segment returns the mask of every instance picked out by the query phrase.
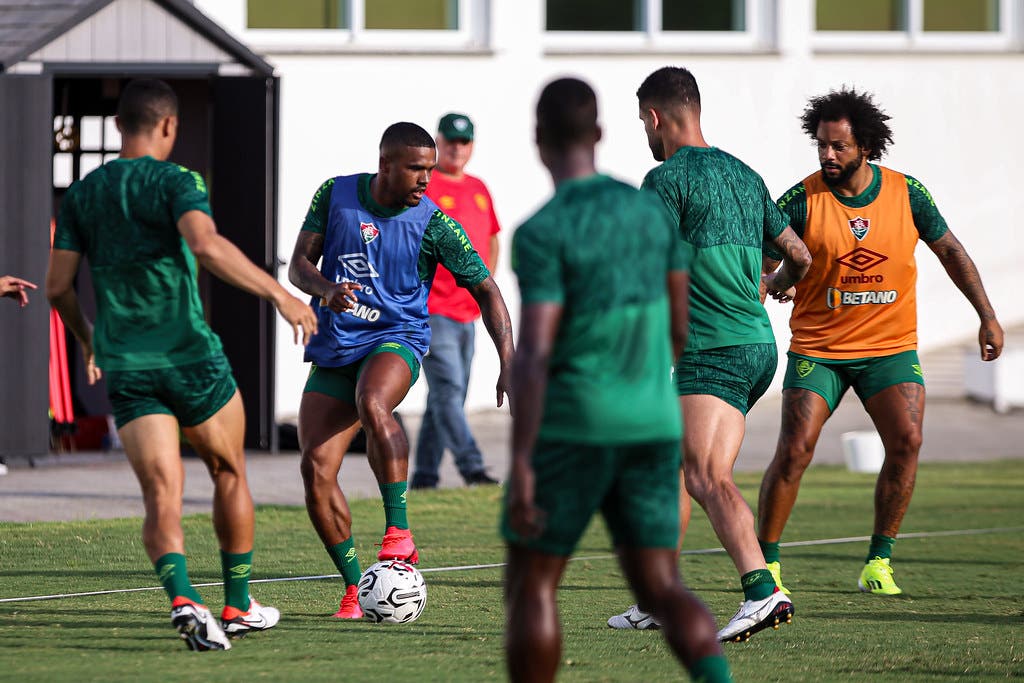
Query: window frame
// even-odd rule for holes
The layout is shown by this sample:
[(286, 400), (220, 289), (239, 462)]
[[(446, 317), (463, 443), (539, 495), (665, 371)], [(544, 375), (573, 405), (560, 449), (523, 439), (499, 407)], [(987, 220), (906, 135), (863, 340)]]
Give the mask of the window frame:
[[(906, 4), (907, 29), (894, 31), (835, 31), (819, 30), (812, 24), (812, 49), (816, 52), (965, 52), (1006, 52), (1020, 49), (1021, 0), (998, 0), (999, 26), (998, 31), (925, 31), (923, 27), (924, 21), (924, 0), (903, 0)], [(817, 0), (815, 0), (812, 22), (816, 12)]]
[(483, 20), (486, 15), (486, 0), (457, 0), (457, 28), (448, 30), (414, 29), (365, 29), (365, 3), (374, 0), (346, 0), (347, 28), (315, 29), (272, 28), (248, 28), (248, 2), (243, 3), (243, 27), (242, 38), (256, 49), (278, 53), (371, 52), (385, 50), (391, 52), (446, 52), (486, 48), (486, 33)]
[(545, 4), (543, 36), (543, 46), (546, 54), (669, 52), (702, 53), (738, 53), (769, 52), (775, 49), (774, 26), (777, 0), (741, 0), (744, 5), (744, 30), (712, 31), (668, 31), (662, 29), (662, 4), (668, 0), (642, 0), (643, 28), (635, 31), (555, 31), (546, 29), (546, 0), (542, 0)]

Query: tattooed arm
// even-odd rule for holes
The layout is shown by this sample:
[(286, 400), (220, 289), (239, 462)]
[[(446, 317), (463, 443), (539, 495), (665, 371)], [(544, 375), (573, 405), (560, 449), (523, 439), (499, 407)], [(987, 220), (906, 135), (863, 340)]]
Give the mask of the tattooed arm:
[(962, 245), (952, 232), (947, 230), (942, 236), (928, 245), (938, 258), (949, 276), (975, 309), (981, 321), (979, 332), (979, 344), (982, 361), (990, 361), (998, 358), (1002, 350), (1004, 339), (1004, 333), (996, 317), (983, 286), (976, 266)]
[(507, 309), (501, 294), (492, 277), (488, 276), (479, 283), (467, 289), (480, 307), (483, 322), (495, 346), (500, 362), (499, 378), (496, 386), (497, 398), (497, 406), (503, 406), (504, 395), (510, 395), (510, 372), (514, 349), (513, 348), (512, 327)]
[[(794, 287), (806, 274), (812, 262), (811, 256), (804, 242), (799, 238), (791, 227), (786, 227), (773, 241), (774, 245), (783, 256), (782, 268), (762, 276), (762, 280), (768, 293), (774, 298), (783, 302), (791, 300), (795, 293)], [(774, 260), (763, 256), (762, 263), (762, 271), (768, 265)]]

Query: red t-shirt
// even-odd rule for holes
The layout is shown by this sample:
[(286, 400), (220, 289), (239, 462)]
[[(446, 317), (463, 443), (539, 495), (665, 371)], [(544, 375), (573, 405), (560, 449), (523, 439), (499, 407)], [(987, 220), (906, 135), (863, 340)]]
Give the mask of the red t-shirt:
[[(490, 238), (499, 232), (500, 227), (493, 208), (490, 194), (483, 182), (475, 177), (465, 173), (459, 180), (435, 170), (425, 192), (444, 212), (461, 224), (472, 244), (485, 264), (490, 262)], [(463, 323), (475, 320), (480, 314), (478, 306), (470, 293), (456, 284), (453, 275), (439, 264), (428, 299), (428, 312), (433, 315), (441, 315)]]

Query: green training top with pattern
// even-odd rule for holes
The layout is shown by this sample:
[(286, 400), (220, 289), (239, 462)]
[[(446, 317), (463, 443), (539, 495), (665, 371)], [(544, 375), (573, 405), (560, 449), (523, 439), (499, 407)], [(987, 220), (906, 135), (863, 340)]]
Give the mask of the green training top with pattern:
[(220, 340), (206, 323), (198, 289), (196, 261), (177, 228), (179, 217), (191, 210), (211, 214), (205, 183), (200, 175), (181, 166), (147, 157), (114, 160), (105, 164), (72, 185), (61, 202), (53, 248), (80, 252), (88, 258), (97, 304), (94, 344), (97, 366), (106, 371), (116, 371), (161, 368), (202, 361), (222, 351)]
[[(475, 286), (491, 275), (475, 249), (465, 249), (470, 242), (463, 227), (456, 221), (439, 210), (435, 210), (434, 214), (429, 221), (421, 244), (417, 265), (420, 279), (424, 281), (432, 277), (439, 262), (454, 274), (457, 285), (468, 288)], [(332, 190), (336, 179), (332, 178), (324, 182), (314, 195), (302, 226), (301, 230), (324, 234), (328, 223)], [(361, 174), (357, 185), (357, 199), (368, 211), (383, 218), (395, 217), (405, 211), (408, 207), (392, 208), (384, 207), (373, 199), (370, 186), (374, 174)]]
[[(947, 223), (939, 211), (930, 193), (917, 179), (904, 174), (907, 183), (911, 214), (920, 238), (927, 243), (931, 243), (940, 238), (948, 231)], [(802, 181), (784, 193), (776, 203), (789, 218), (791, 226), (798, 235), (802, 237), (806, 225), (807, 215), (806, 191)], [(881, 172), (876, 164), (869, 164), (873, 172), (872, 180), (867, 188), (860, 194), (852, 197), (839, 195), (833, 191), (833, 196), (842, 204), (851, 208), (862, 208), (872, 203), (878, 196), (881, 190)], [(771, 244), (765, 243), (764, 248), (765, 254), (774, 260), (781, 260), (782, 256)]]
[(772, 199), (761, 177), (740, 160), (717, 148), (682, 147), (665, 162), (648, 173), (642, 187), (654, 189), (667, 206), (681, 238), (696, 249), (691, 269), (690, 321), (687, 352), (746, 344), (773, 343), (774, 337), (770, 322), (759, 296), (762, 244), (777, 237), (787, 227), (787, 220)]
[(671, 381), (672, 355), (667, 277), (669, 270), (686, 271), (691, 254), (686, 244), (674, 237), (674, 228), (656, 196), (600, 174), (559, 183), (553, 198), (514, 232), (511, 264), (519, 280), (523, 306), (544, 303), (560, 304), (562, 315), (548, 367), (549, 374), (540, 437), (550, 440), (609, 445), (679, 439), (681, 425), (676, 395)]

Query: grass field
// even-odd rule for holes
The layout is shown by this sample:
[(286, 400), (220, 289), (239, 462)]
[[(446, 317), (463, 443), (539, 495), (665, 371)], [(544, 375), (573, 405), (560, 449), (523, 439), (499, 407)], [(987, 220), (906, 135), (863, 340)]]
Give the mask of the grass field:
[[(410, 496), (411, 516), (429, 589), (427, 609), (417, 623), (401, 626), (332, 621), (342, 587), (339, 579), (266, 582), (253, 587), (254, 596), (283, 610), (278, 628), (240, 640), (228, 653), (192, 654), (175, 638), (162, 590), (32, 601), (0, 602), (0, 681), (142, 680), (281, 681), (410, 679), (420, 681), (504, 680), (502, 568), (448, 570), (444, 568), (501, 562), (504, 549), (495, 531), (501, 493), (495, 487), (420, 493)], [(797, 613), (792, 625), (759, 634), (747, 643), (725, 645), (737, 681), (769, 681), (1006, 679), (1024, 675), (1024, 610), (1020, 579), (1024, 559), (1024, 461), (960, 465), (928, 464), (921, 467), (915, 497), (904, 525), (905, 534), (962, 530), (1002, 530), (905, 538), (896, 544), (894, 566), (906, 596), (885, 598), (858, 593), (856, 581), (867, 545), (865, 541), (821, 543), (783, 549), (784, 580), (792, 591)], [(0, 524), (0, 599), (158, 586), (139, 539), (140, 519), (64, 523)], [(610, 551), (602, 523), (594, 523), (582, 542), (566, 576), (559, 596), (565, 640), (561, 681), (678, 681), (681, 673), (658, 632), (615, 632), (604, 621), (632, 602)], [(784, 542), (867, 536), (871, 531), (873, 477), (829, 466), (809, 469)], [(259, 508), (255, 578), (303, 577), (335, 573), (301, 508)], [(686, 555), (682, 560), (683, 575), (723, 624), (742, 599), (732, 562), (721, 552)], [(208, 515), (185, 519), (191, 573), (196, 583), (220, 581), (219, 564)], [(365, 568), (370, 563), (384, 522), (378, 501), (353, 503), (358, 548)], [(686, 543), (687, 551), (719, 547), (706, 519), (697, 508)], [(742, 474), (738, 480), (749, 501), (754, 504), (760, 475)], [(224, 599), (220, 585), (200, 589), (216, 612)]]

